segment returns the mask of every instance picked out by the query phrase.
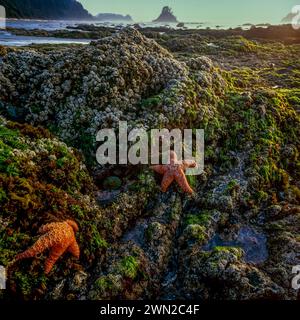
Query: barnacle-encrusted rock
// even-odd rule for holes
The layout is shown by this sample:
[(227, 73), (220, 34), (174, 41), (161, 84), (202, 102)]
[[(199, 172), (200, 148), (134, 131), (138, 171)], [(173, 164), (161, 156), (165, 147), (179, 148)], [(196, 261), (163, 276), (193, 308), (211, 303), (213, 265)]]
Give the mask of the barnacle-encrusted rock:
[[(192, 65), (204, 65), (197, 73), (198, 84), (190, 78), (187, 65), (174, 59), (172, 55), (153, 40), (148, 39), (133, 29), (127, 29), (112, 36), (96, 41), (85, 47), (52, 51), (46, 54), (31, 50), (9, 53), (0, 62), (0, 112), (13, 119), (25, 119), (32, 124), (37, 124), (45, 126), (58, 135), (62, 140), (80, 148), (89, 158), (95, 150), (95, 136), (98, 129), (116, 127), (121, 119), (128, 121), (130, 127), (138, 125), (147, 128), (168, 127), (173, 124), (182, 125), (187, 122), (190, 114), (197, 115), (196, 110), (200, 111), (197, 117), (200, 121), (204, 114), (208, 117), (212, 116), (213, 111), (205, 111), (212, 95), (207, 94), (213, 86), (220, 87), (220, 79), (215, 79), (212, 62), (207, 58), (196, 59)], [(197, 94), (196, 87), (204, 85), (202, 93)]]
[(148, 298), (155, 297), (161, 288), (164, 275), (167, 270), (174, 244), (172, 240), (177, 230), (182, 212), (182, 204), (178, 195), (170, 193), (159, 193), (154, 202), (154, 208), (147, 213), (151, 218), (146, 218), (138, 219), (134, 227), (126, 233), (118, 243), (110, 248), (108, 252), (108, 260), (104, 266), (98, 266), (99, 272), (94, 274), (95, 279), (88, 291), (88, 298), (93, 299), (122, 298), (127, 299)]
[[(160, 121), (164, 123), (173, 116), (182, 117), (185, 112), (185, 105), (184, 98), (173, 94), (183, 86), (188, 75), (188, 71), (185, 65), (175, 60), (172, 55), (153, 41), (142, 36), (139, 32), (132, 29), (128, 29), (113, 36), (99, 40), (83, 48), (64, 50), (47, 54), (31, 51), (26, 51), (10, 53), (1, 61), (0, 82), (0, 99), (9, 116), (8, 106), (12, 105), (24, 115), (26, 120), (34, 124), (42, 124), (54, 130), (65, 141), (74, 143), (84, 137), (87, 150), (92, 146), (97, 129), (104, 127), (111, 127), (117, 124), (119, 120), (129, 120), (131, 124), (138, 123), (147, 126), (152, 125), (157, 126)], [(149, 111), (141, 106), (142, 100), (162, 92), (173, 99), (172, 103), (159, 105)]]
[(258, 269), (253, 266), (241, 262), (242, 253), (240, 249), (236, 248), (222, 247), (217, 247), (212, 253), (202, 252), (198, 248), (194, 248), (193, 252), (186, 260), (187, 265), (181, 276), (183, 296), (190, 299), (195, 298), (200, 296), (205, 299), (232, 300), (256, 299), (263, 298), (283, 298), (284, 290)]

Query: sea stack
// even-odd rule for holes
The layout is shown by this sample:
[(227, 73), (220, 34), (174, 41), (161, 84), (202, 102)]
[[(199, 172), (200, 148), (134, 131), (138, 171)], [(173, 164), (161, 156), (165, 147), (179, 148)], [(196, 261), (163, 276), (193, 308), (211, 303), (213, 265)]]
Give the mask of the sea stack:
[(164, 7), (163, 7), (162, 11), (159, 17), (155, 20), (152, 21), (155, 23), (178, 23), (178, 21), (176, 17), (174, 15), (171, 8), (167, 6), (166, 6)]
[(281, 22), (284, 23), (292, 23), (293, 19), (295, 19), (298, 13), (295, 13), (291, 12), (285, 16), (282, 20)]

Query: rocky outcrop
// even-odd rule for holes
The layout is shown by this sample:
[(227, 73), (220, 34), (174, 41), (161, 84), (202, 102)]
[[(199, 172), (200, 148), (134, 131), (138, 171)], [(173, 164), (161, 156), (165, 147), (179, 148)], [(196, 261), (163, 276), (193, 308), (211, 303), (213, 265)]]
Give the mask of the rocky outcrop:
[(110, 13), (100, 13), (95, 16), (95, 19), (102, 21), (106, 21), (111, 22), (115, 21), (118, 22), (118, 21), (123, 22), (132, 22), (133, 20), (131, 16), (129, 15), (125, 15)]
[(298, 14), (299, 13), (293, 13), (291, 12), (285, 16), (282, 20), (283, 23), (291, 23), (293, 20)]
[(174, 245), (173, 239), (178, 229), (182, 212), (182, 204), (179, 196), (170, 193), (166, 195), (159, 195), (152, 204), (154, 208), (144, 214), (145, 217), (137, 220), (134, 226), (125, 233), (119, 243), (111, 248), (108, 253), (109, 259), (105, 267), (99, 267), (100, 272), (96, 273), (92, 287), (88, 289), (88, 295), (90, 299), (120, 299), (155, 298), (161, 289), (164, 275), (167, 269), (172, 256)]
[[(299, 299), (299, 293), (291, 287), (292, 267), (299, 264), (299, 202), (300, 198), (299, 171), (299, 91), (287, 86), (282, 89), (263, 83), (252, 86), (253, 77), (241, 72), (224, 70), (207, 57), (196, 53), (184, 54), (180, 61), (152, 40), (141, 35), (138, 31), (129, 29), (92, 43), (84, 48), (65, 48), (57, 50), (29, 49), (8, 49), (1, 51), (0, 68), (0, 111), (2, 116), (0, 126), (0, 264), (8, 267), (8, 289), (2, 295), (41, 299), (137, 299), (141, 298), (186, 299)], [(184, 195), (174, 183), (164, 195), (159, 188), (161, 178), (144, 166), (125, 166), (93, 167), (95, 143), (93, 139), (98, 128), (115, 126), (120, 119), (127, 120), (131, 126), (179, 128), (203, 128), (205, 132), (205, 169), (202, 175), (189, 178), (189, 183), (196, 193), (192, 196)], [(37, 230), (42, 224), (69, 219), (77, 222), (80, 230), (76, 236), (82, 255), (78, 262), (67, 255), (63, 261), (58, 261), (50, 275), (46, 278), (38, 261), (12, 263), (14, 256), (34, 243)], [(231, 38), (218, 42), (232, 64), (238, 55), (272, 54), (273, 47), (262, 46), (242, 38)], [(280, 52), (291, 49), (280, 43)], [(69, 145), (79, 148), (86, 155), (85, 161), (81, 153)], [(31, 125), (20, 124), (25, 120)], [(40, 127), (47, 127), (51, 132)]]
[[(126, 120), (132, 124), (140, 124), (145, 127), (162, 125), (168, 123), (174, 116), (178, 119), (184, 116), (185, 108), (181, 94), (177, 96), (172, 92), (183, 90), (187, 77), (188, 71), (185, 65), (175, 60), (172, 55), (152, 41), (144, 37), (137, 31), (129, 29), (110, 37), (94, 42), (83, 48), (54, 52), (50, 54), (45, 54), (29, 51), (7, 54), (0, 63), (1, 67), (0, 75), (1, 79), (0, 98), (2, 107), (6, 108), (8, 113), (15, 115), (16, 119), (25, 117), (26, 121), (36, 124), (44, 125), (52, 123), (53, 127), (57, 128), (58, 136), (72, 144), (85, 146), (83, 150), (86, 156), (90, 157), (95, 146), (95, 133), (103, 127), (117, 127), (120, 120)], [(152, 114), (147, 112), (147, 104), (152, 102), (146, 98), (156, 96), (153, 102)], [(85, 142), (80, 142), (84, 136)]]
[(160, 15), (157, 19), (153, 20), (154, 23), (178, 23), (178, 22), (177, 18), (174, 15), (171, 8), (167, 6), (165, 6), (162, 10), (162, 11)]

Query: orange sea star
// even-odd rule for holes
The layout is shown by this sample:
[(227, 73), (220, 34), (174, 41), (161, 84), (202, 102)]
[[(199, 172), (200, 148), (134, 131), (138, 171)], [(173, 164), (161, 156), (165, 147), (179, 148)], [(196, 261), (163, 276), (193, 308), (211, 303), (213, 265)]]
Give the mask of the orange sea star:
[(163, 175), (161, 186), (162, 192), (166, 192), (171, 183), (175, 180), (184, 192), (192, 194), (194, 190), (190, 186), (186, 178), (185, 173), (186, 168), (195, 168), (197, 165), (195, 161), (191, 160), (178, 161), (177, 155), (174, 151), (170, 151), (170, 164), (164, 165), (157, 165), (149, 167), (158, 173)]
[(49, 257), (45, 260), (45, 274), (48, 274), (60, 256), (62, 256), (65, 251), (69, 252), (78, 259), (80, 255), (80, 250), (75, 237), (75, 232), (79, 231), (78, 225), (72, 220), (67, 220), (62, 222), (57, 222), (46, 224), (41, 227), (38, 232), (42, 235), (31, 247), (21, 254), (17, 255), (16, 260), (20, 260), (33, 257), (43, 252), (48, 249), (50, 249)]

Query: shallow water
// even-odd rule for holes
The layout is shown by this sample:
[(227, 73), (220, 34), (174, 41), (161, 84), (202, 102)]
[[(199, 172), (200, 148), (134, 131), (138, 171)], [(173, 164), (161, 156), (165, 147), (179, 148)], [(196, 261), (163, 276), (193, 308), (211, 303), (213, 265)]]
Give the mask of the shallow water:
[(245, 253), (245, 262), (251, 263), (258, 264), (262, 263), (267, 260), (268, 256), (267, 244), (267, 240), (266, 236), (262, 233), (250, 227), (246, 226), (240, 229), (235, 240), (229, 241), (225, 241), (220, 234), (216, 234), (202, 249), (206, 251), (212, 251), (216, 246), (229, 247), (238, 247), (243, 249)]
[(122, 242), (126, 242), (131, 241), (138, 245), (142, 247), (144, 245), (145, 239), (145, 232), (148, 226), (149, 222), (147, 219), (140, 219), (142, 220), (138, 220), (135, 226), (126, 233), (125, 234), (122, 238)]
[[(160, 24), (149, 22), (116, 22), (93, 21), (75, 20), (42, 20), (20, 19), (6, 19), (6, 27), (31, 30), (36, 29), (51, 31), (58, 30), (63, 30), (69, 27), (75, 27), (82, 24), (117, 28), (121, 29), (128, 26), (131, 26), (137, 23), (141, 28), (152, 27), (167, 27), (173, 29), (177, 29), (177, 23)], [(86, 44), (90, 42), (90, 40), (84, 39), (65, 39), (48, 37), (16, 36), (0, 28), (0, 45), (15, 46), (24, 46), (32, 44), (54, 44), (73, 43)], [(217, 25), (216, 23), (204, 22), (188, 22), (183, 24), (186, 29), (204, 29), (208, 28), (217, 29), (226, 29), (240, 27), (244, 29), (249, 29), (251, 26), (243, 25), (229, 25), (231, 24)]]
[[(67, 29), (68, 26), (73, 27), (77, 26), (80, 24), (88, 24), (88, 25), (92, 24), (106, 26), (112, 26), (116, 25), (112, 23), (101, 22), (77, 20), (24, 20), (8, 19), (6, 22), (6, 27), (25, 29), (30, 30), (37, 29), (48, 30), (46, 31), (62, 30)], [(122, 24), (120, 25), (126, 25), (124, 24), (120, 23)]]
[[(121, 29), (134, 24), (137, 22), (127, 23), (129, 22), (111, 22), (95, 21), (73, 20), (52, 20), (8, 19), (6, 21), (6, 27), (25, 29), (29, 30), (36, 29), (51, 31), (67, 29), (67, 27), (75, 27), (82, 24), (117, 28)], [(32, 44), (61, 44), (65, 43), (86, 44), (90, 42), (90, 40), (84, 39), (67, 39), (47, 37), (17, 36), (5, 31), (5, 29), (0, 31), (0, 45), (15, 46), (24, 46)], [(250, 26), (224, 25), (216, 25), (215, 23), (203, 22), (189, 22), (184, 24), (186, 29), (204, 29), (208, 28), (219, 29), (225, 29), (238, 27), (242, 27), (247, 30)], [(149, 27), (168, 27), (173, 29), (177, 29), (177, 23), (159, 24), (150, 22), (142, 23), (138, 23), (140, 27), (144, 28)]]
[[(120, 27), (120, 28), (136, 24), (136, 23), (140, 25), (140, 27), (154, 27), (167, 26), (171, 28), (177, 28), (177, 23), (160, 24), (156, 23), (148, 22), (130, 22), (132, 23), (124, 22), (119, 22), (117, 21), (113, 22), (95, 21), (73, 20), (47, 20), (13, 19), (6, 19), (6, 25), (7, 27), (27, 29), (29, 30), (34, 29), (41, 29), (50, 31), (53, 30), (60, 30), (65, 29), (70, 26), (70, 27), (74, 27), (82, 24), (89, 25), (112, 27)], [(206, 22), (196, 22), (194, 23), (185, 23), (185, 27), (190, 29), (193, 28), (205, 28), (210, 27), (214, 28), (219, 27), (228, 28), (233, 26), (226, 25), (218, 26), (214, 24)]]
[(90, 43), (91, 40), (85, 39), (73, 39), (63, 38), (45, 37), (23, 36), (19, 36), (11, 34), (11, 33), (0, 31), (0, 45), (9, 46), (25, 46), (33, 44), (82, 44), (86, 44)]

